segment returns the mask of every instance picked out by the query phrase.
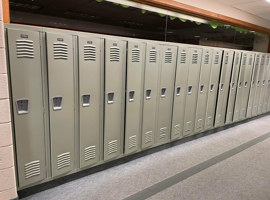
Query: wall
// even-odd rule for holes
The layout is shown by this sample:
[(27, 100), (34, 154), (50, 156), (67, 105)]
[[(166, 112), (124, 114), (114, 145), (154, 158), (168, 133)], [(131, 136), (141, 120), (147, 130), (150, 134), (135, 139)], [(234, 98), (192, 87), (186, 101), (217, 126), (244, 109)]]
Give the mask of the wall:
[(14, 163), (13, 146), (11, 125), (10, 106), (10, 102), (8, 88), (8, 80), (6, 64), (5, 46), (4, 37), (3, 15), (2, 12), (2, 0), (0, 0), (0, 200), (13, 199), (17, 197), (17, 193), (15, 177)]

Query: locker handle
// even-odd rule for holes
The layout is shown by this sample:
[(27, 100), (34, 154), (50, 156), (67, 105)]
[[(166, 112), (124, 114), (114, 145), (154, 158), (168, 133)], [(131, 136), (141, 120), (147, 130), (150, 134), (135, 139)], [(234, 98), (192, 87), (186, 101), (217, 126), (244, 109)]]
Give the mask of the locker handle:
[(188, 86), (188, 94), (192, 94), (192, 86)]
[(55, 97), (53, 97), (52, 100), (53, 109), (54, 111), (61, 110), (62, 110), (63, 104), (63, 97), (59, 96)]
[(149, 90), (146, 90), (146, 100), (152, 99), (151, 98), (151, 89), (147, 89)]
[(114, 92), (111, 92), (107, 94), (108, 98), (107, 104), (108, 103), (109, 104), (113, 104), (114, 102)]
[(239, 82), (238, 88), (241, 88), (242, 84), (243, 83)]
[(135, 91), (130, 91), (129, 94), (129, 102), (134, 102)]
[(259, 87), (260, 83), (260, 81), (257, 82), (257, 87)]
[(200, 88), (200, 92), (203, 93), (204, 85), (201, 85)]
[(246, 81), (244, 85), (244, 87), (247, 87), (248, 86), (248, 82)]
[(89, 107), (90, 105), (90, 94), (86, 94), (82, 95), (82, 107)]
[(161, 96), (163, 99), (166, 95), (166, 88), (162, 88), (161, 91)]
[(224, 87), (224, 86), (223, 82), (221, 85), (220, 83), (220, 90), (222, 91)]
[(234, 88), (235, 83), (232, 83), (231, 86), (232, 91)]
[(20, 115), (24, 114), (28, 114), (29, 112), (29, 100), (27, 99), (20, 99), (16, 101), (16, 105), (18, 114)]
[(214, 84), (211, 84), (210, 87), (210, 92), (213, 92), (214, 90)]
[(262, 85), (264, 86), (265, 85), (265, 81), (264, 79)]
[(177, 87), (176, 94), (176, 96), (180, 96), (181, 87)]

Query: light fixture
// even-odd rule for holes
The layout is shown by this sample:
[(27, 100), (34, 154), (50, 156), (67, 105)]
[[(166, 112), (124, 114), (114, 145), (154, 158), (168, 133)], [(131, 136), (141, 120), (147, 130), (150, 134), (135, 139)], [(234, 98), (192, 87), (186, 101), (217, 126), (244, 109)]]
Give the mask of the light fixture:
[(266, 1), (270, 3), (270, 0), (266, 0)]
[(197, 38), (201, 38), (200, 37), (199, 35), (197, 35), (193, 37)]

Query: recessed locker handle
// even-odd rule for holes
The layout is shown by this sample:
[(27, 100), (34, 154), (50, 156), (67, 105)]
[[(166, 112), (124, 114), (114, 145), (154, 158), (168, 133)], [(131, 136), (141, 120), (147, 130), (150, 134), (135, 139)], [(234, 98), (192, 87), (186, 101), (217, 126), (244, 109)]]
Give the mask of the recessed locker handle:
[(231, 85), (231, 88), (233, 91), (235, 83), (233, 82)]
[(224, 84), (222, 82), (220, 85), (220, 90), (222, 91), (224, 87)]
[(134, 102), (135, 91), (130, 91), (129, 94), (129, 102)]
[(146, 90), (146, 100), (152, 99), (151, 98), (151, 89), (147, 89), (149, 90)]
[(20, 99), (16, 101), (16, 103), (17, 111), (19, 115), (24, 114), (30, 113), (29, 112), (29, 100), (27, 99)]
[(242, 86), (242, 82), (239, 82), (238, 87), (239, 88), (243, 87)]
[(247, 87), (248, 86), (248, 82), (246, 81), (244, 85), (244, 87)]
[(210, 87), (210, 92), (213, 92), (214, 90), (214, 84), (211, 84)]
[(176, 96), (180, 96), (181, 88), (182, 87), (177, 87), (176, 92)]
[(161, 96), (163, 99), (166, 95), (166, 88), (162, 88), (161, 91)]
[(89, 107), (90, 105), (90, 94), (86, 94), (82, 95), (82, 107)]
[(204, 85), (201, 85), (200, 88), (200, 92), (203, 93), (204, 87)]
[(192, 94), (192, 86), (188, 86), (188, 94)]
[(257, 87), (261, 86), (260, 85), (260, 81), (257, 82)]
[(53, 97), (52, 100), (53, 109), (54, 111), (61, 110), (62, 110), (63, 106), (63, 97), (59, 96), (57, 97)]
[(109, 104), (113, 104), (114, 102), (114, 92), (111, 92), (107, 94), (107, 99), (108, 97), (107, 103)]

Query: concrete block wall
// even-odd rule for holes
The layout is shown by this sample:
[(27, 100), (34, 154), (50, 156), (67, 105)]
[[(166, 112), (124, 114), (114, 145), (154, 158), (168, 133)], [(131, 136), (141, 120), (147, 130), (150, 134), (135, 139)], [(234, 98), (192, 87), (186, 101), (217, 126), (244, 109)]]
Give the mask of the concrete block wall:
[(10, 108), (10, 101), (8, 89), (8, 78), (6, 64), (5, 44), (4, 37), (4, 33), (2, 5), (2, 0), (0, 0), (0, 200), (6, 200), (13, 199), (17, 198), (17, 192), (15, 175), (14, 162), (13, 146), (12, 133), (11, 123)]

